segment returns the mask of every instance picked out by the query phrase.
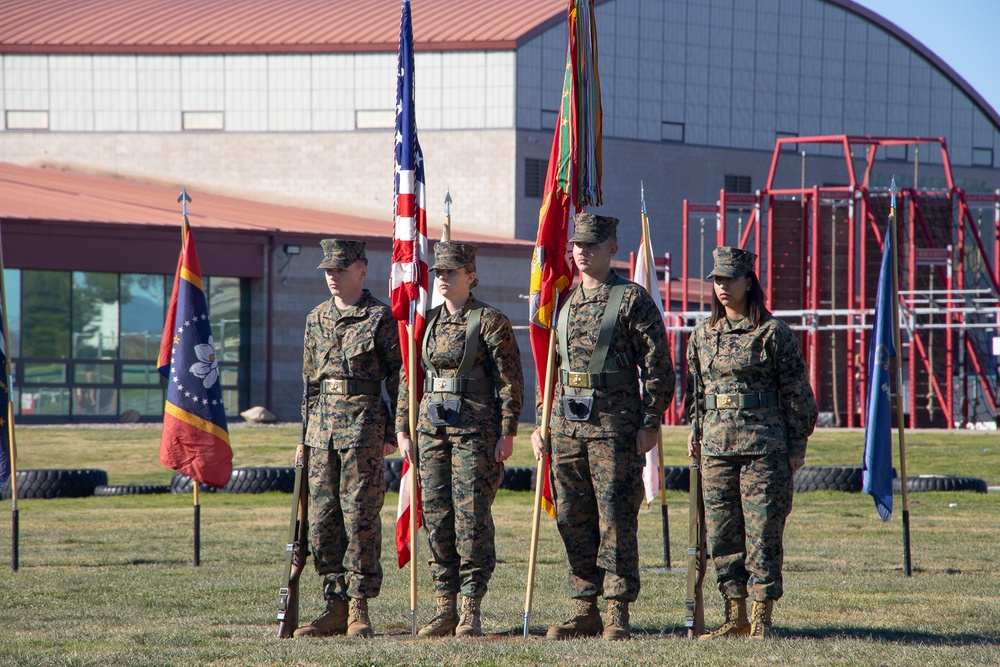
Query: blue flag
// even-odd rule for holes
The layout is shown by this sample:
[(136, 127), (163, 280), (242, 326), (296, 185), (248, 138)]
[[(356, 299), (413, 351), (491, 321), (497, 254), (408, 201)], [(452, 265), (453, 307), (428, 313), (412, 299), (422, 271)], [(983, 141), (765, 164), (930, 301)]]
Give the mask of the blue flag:
[(231, 477), (232, 457), (221, 387), (221, 374), (210, 324), (200, 265), (186, 214), (183, 229), (183, 245), (179, 259), (159, 353), (158, 369), (169, 381), (165, 406), (159, 458), (161, 463), (198, 481), (219, 488), (223, 487)]
[(896, 356), (893, 339), (893, 310), (897, 300), (893, 289), (891, 223), (883, 244), (883, 254), (875, 307), (874, 325), (871, 338), (868, 361), (868, 392), (863, 469), (863, 491), (873, 496), (877, 511), (883, 521), (891, 520), (893, 501), (892, 491), (891, 412), (890, 389), (890, 359)]

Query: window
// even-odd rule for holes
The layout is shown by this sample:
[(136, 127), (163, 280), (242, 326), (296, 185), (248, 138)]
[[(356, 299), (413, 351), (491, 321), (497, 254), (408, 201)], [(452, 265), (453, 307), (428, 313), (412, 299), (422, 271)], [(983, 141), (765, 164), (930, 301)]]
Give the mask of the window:
[[(781, 145), (781, 152), (797, 152), (798, 150), (797, 143), (788, 142)], [(781, 139), (785, 139), (800, 136), (795, 132), (776, 131), (776, 140)]]
[(661, 141), (666, 142), (683, 143), (685, 135), (685, 127), (684, 123), (670, 122), (664, 121), (661, 125)]
[(543, 160), (531, 158), (526, 158), (525, 164), (524, 196), (528, 198), (541, 198), (544, 193), (545, 180), (547, 169), (547, 160)]
[(983, 166), (992, 167), (994, 157), (992, 148), (977, 148), (975, 146), (972, 150), (972, 164), (975, 166)]
[(559, 110), (549, 110), (543, 109), (541, 112), (541, 129), (554, 131), (558, 123), (559, 115)]
[(751, 184), (751, 176), (734, 175), (726, 174), (724, 180), (724, 188), (726, 192), (733, 193), (752, 193)]
[[(166, 307), (173, 278), (165, 275), (58, 271), (6, 270), (4, 274), (7, 292), (9, 336), (15, 391), (13, 398), (15, 410), (30, 421), (66, 422), (79, 421), (115, 421), (125, 410), (135, 410), (146, 418), (159, 419), (163, 412), (165, 382), (156, 367)], [(205, 277), (204, 282), (222, 374), (222, 393), (228, 416), (236, 415), (248, 397), (245, 368), (249, 355), (249, 281), (227, 277)]]
[(195, 111), (186, 111), (182, 113), (182, 129), (186, 131), (219, 131), (224, 130), (224, 113), (220, 111), (213, 112)]

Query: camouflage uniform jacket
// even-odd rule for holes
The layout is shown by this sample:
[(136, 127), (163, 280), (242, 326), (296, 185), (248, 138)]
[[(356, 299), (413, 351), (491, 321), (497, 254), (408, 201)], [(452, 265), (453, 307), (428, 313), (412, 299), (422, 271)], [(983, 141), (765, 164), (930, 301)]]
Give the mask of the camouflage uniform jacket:
[[(775, 392), (781, 404), (749, 409), (703, 410), (702, 451), (709, 456), (758, 455), (787, 452), (790, 458), (804, 458), (808, 438), (813, 431), (818, 411), (797, 339), (789, 327), (779, 319), (768, 314), (760, 326), (752, 327), (747, 319), (731, 322), (723, 316), (712, 328), (707, 318), (697, 326), (688, 343), (687, 360), (689, 368), (697, 370), (700, 377), (699, 394), (737, 394)], [(693, 419), (693, 403), (688, 400), (688, 415)]]
[[(332, 298), (318, 306), (307, 317), (304, 337), (303, 380), (308, 398), (308, 418), (305, 445), (322, 449), (338, 449), (394, 442), (390, 409), (396, 402), (401, 362), (397, 324), (387, 306), (378, 300), (366, 288), (358, 304), (340, 311)], [(384, 379), (391, 406), (387, 406), (381, 395), (358, 394), (349, 396), (321, 393), (322, 380), (337, 378), (353, 378), (381, 383)], [(307, 407), (304, 403), (302, 411), (305, 421)]]
[[(628, 282), (608, 351), (608, 361), (621, 354), (632, 360), (638, 368), (642, 386), (641, 396), (639, 382), (628, 382), (594, 390), (594, 401), (589, 419), (585, 421), (571, 421), (564, 418), (562, 401), (563, 385), (557, 381), (553, 398), (551, 430), (574, 437), (587, 438), (626, 437), (635, 434), (640, 428), (650, 430), (657, 428), (674, 393), (674, 372), (668, 349), (663, 318), (651, 297), (640, 285)], [(605, 309), (611, 293), (611, 283), (616, 275), (613, 270), (607, 281), (587, 296), (579, 286), (566, 297), (569, 309), (567, 333), (570, 372), (587, 372), (589, 362), (594, 353)], [(536, 422), (540, 423), (542, 402), (536, 393)]]
[[(473, 367), (486, 366), (494, 383), (495, 394), (464, 393), (459, 395), (425, 391), (420, 404), (417, 428), (422, 433), (436, 434), (447, 427), (447, 432), (454, 434), (476, 433), (482, 430), (480, 424), (500, 421), (500, 434), (516, 436), (519, 417), (523, 403), (523, 378), (520, 351), (509, 319), (496, 308), (487, 305), (482, 309), (479, 342)], [(428, 356), (441, 377), (455, 377), (462, 360), (465, 349), (466, 328), (469, 310), (476, 302), (475, 296), (471, 295), (462, 310), (450, 315), (443, 305), (433, 329), (426, 331)], [(457, 424), (446, 427), (437, 427), (431, 424), (427, 412), (427, 404), (431, 401), (459, 398), (462, 402)], [(400, 393), (396, 414), (396, 431), (408, 432), (409, 392), (404, 369), (400, 375)]]

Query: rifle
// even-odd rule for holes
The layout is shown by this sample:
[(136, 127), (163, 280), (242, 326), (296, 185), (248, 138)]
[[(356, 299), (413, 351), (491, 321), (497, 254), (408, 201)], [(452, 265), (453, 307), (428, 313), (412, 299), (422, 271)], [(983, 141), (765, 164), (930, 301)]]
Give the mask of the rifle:
[(694, 404), (694, 417), (693, 430), (696, 456), (692, 457), (690, 468), (689, 512), (689, 536), (687, 593), (685, 601), (685, 624), (688, 638), (695, 639), (705, 632), (703, 586), (707, 562), (707, 543), (700, 463), (701, 429), (701, 393), (699, 389), (699, 378), (696, 370), (691, 370), (692, 377)]
[[(298, 627), (299, 605), (299, 580), (306, 563), (308, 555), (308, 484), (307, 475), (309, 452), (305, 445), (306, 417), (303, 421), (302, 442), (297, 446), (295, 460), (295, 475), (293, 491), (293, 500), (288, 538), (284, 585), (279, 588), (279, 607), (277, 616), (279, 623), (278, 638), (290, 638)], [(305, 408), (308, 416), (308, 401)]]

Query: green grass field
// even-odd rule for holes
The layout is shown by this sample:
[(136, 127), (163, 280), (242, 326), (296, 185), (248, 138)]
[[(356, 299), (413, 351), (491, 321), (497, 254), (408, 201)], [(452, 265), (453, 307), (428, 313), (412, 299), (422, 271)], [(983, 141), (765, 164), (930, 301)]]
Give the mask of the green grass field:
[[(409, 571), (396, 569), (393, 542), (396, 494), (387, 494), (383, 518), (384, 591), (370, 606), (377, 637), (369, 642), (341, 639), (277, 640), (275, 617), (290, 503), (288, 494), (202, 494), (202, 566), (192, 567), (191, 495), (168, 495), (20, 501), (20, 571), (11, 573), (5, 547), (0, 574), (0, 665), (252, 666), (329, 665), (758, 665), (903, 666), (1000, 665), (1000, 493), (923, 493), (910, 495), (913, 577), (903, 576), (899, 497), (892, 522), (882, 524), (868, 495), (822, 492), (797, 495), (786, 533), (786, 596), (775, 607), (778, 639), (757, 644), (743, 640), (706, 644), (687, 641), (682, 623), (686, 578), (687, 494), (668, 492), (673, 572), (664, 572), (660, 512), (656, 505), (639, 513), (643, 589), (632, 616), (635, 641), (611, 644), (595, 640), (549, 643), (540, 638), (548, 624), (561, 621), (571, 608), (565, 590), (565, 554), (552, 520), (543, 517), (530, 640), (521, 640), (532, 494), (501, 491), (494, 508), (499, 562), (484, 608), (484, 640), (417, 642), (409, 639)], [(108, 470), (110, 484), (165, 483), (173, 473), (156, 463), (157, 428), (86, 429), (35, 427), (18, 429), (19, 468), (94, 467)], [(907, 474), (949, 474), (981, 477), (993, 486), (1000, 484), (997, 434), (927, 432), (906, 433)], [(290, 465), (299, 429), (288, 426), (232, 428), (236, 465)], [(861, 431), (820, 431), (810, 442), (808, 465), (860, 465)], [(420, 623), (432, 616), (431, 584), (424, 545), (418, 560)], [(302, 581), (302, 617), (307, 621), (322, 611), (318, 580), (311, 572)], [(665, 435), (666, 464), (683, 465), (684, 429), (668, 429)], [(721, 622), (721, 605), (710, 576), (705, 586), (708, 625)], [(516, 447), (514, 465), (533, 464), (524, 432)], [(10, 521), (0, 514), (0, 542), (10, 544)]]

